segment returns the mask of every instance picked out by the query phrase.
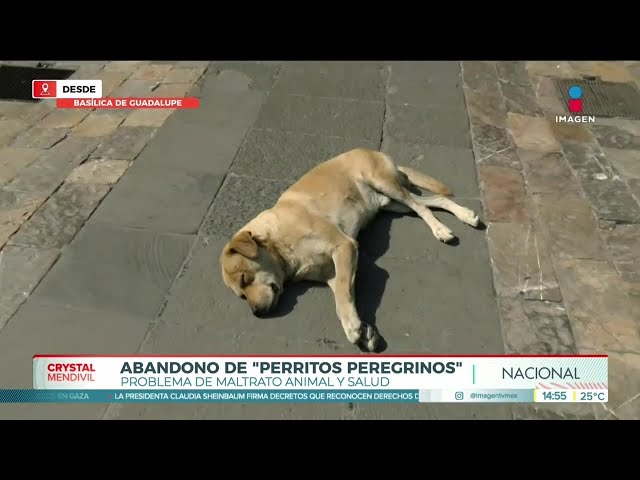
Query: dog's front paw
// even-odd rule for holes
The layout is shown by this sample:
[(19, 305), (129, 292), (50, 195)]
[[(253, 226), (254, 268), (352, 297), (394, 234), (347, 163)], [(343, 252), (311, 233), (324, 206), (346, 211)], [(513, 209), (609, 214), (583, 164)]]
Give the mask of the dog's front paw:
[(433, 233), (436, 238), (441, 241), (446, 243), (454, 239), (455, 237), (451, 230), (450, 230), (444, 225), (440, 224), (433, 228)]
[(351, 343), (361, 346), (364, 349), (370, 352), (375, 352), (379, 343), (379, 335), (374, 327), (366, 323), (362, 323), (358, 329), (354, 329), (347, 331), (347, 337)]

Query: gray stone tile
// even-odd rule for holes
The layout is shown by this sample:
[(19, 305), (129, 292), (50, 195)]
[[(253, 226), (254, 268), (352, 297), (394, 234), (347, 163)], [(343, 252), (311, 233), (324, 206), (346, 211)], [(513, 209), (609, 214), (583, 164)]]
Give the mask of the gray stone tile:
[(248, 134), (231, 168), (232, 173), (275, 179), (289, 179), (296, 180), (315, 166), (331, 158), (354, 148), (363, 147), (373, 149), (379, 149), (379, 140), (330, 137), (272, 130), (264, 130), (252, 129)]
[(553, 257), (562, 258), (605, 259), (602, 243), (597, 232), (597, 226), (590, 207), (587, 201), (576, 193), (566, 192), (535, 194), (533, 197), (541, 227), (541, 232), (546, 240)]
[(599, 143), (604, 148), (612, 148), (623, 149), (640, 150), (640, 132), (627, 129), (612, 125), (592, 125), (591, 128)]
[(623, 275), (623, 277), (631, 281), (640, 282), (640, 225), (617, 225), (612, 230), (603, 230), (602, 235), (604, 239), (607, 251), (615, 266), (617, 271)]
[(0, 329), (6, 324), (21, 304), (25, 302), (33, 290), (57, 259), (59, 254), (59, 250), (47, 249), (39, 249), (28, 247), (5, 246), (0, 252)]
[(494, 272), (494, 283), (496, 292), (499, 297), (521, 297), (533, 300), (540, 300), (561, 301), (561, 293), (556, 279), (548, 249), (541, 235), (537, 233), (533, 225), (513, 223), (491, 223), (487, 230), (487, 234), (491, 259), (491, 265)]
[(531, 86), (530, 78), (526, 69), (526, 63), (521, 61), (498, 61), (496, 64), (496, 69), (498, 78), (501, 82), (516, 85)]
[(13, 245), (30, 246), (42, 248), (60, 248), (71, 241), (102, 199), (109, 192), (109, 187), (105, 185), (85, 184), (63, 184), (63, 186), (50, 197), (8, 242)]
[[(234, 80), (233, 84), (229, 83), (233, 90), (237, 88), (238, 83), (246, 84), (246, 87), (251, 90), (266, 91), (271, 89), (276, 76), (280, 68), (280, 65), (275, 65), (263, 64), (259, 62), (236, 61), (234, 62), (212, 62), (207, 71), (208, 76), (214, 75), (219, 77), (218, 80), (222, 77), (228, 77)], [(241, 78), (242, 82), (238, 82)]]
[(640, 349), (640, 339), (637, 326), (637, 312), (634, 312), (634, 305), (627, 294), (625, 283), (609, 262), (582, 258), (572, 259), (565, 258), (553, 263), (563, 296), (563, 303), (572, 322), (572, 327), (577, 346), (580, 352), (634, 353), (636, 357)]
[(129, 127), (121, 126), (111, 135), (101, 140), (99, 145), (92, 154), (92, 158), (102, 158), (114, 160), (134, 160), (156, 134), (156, 129), (147, 127)]
[(181, 110), (174, 112), (155, 137), (136, 159), (136, 163), (153, 171), (164, 169), (195, 171), (219, 175), (225, 174), (236, 155), (248, 130), (257, 118), (264, 98), (264, 92), (251, 90), (229, 91), (222, 90), (219, 84), (208, 78), (202, 94), (200, 108), (193, 110)]
[(572, 173), (563, 155), (557, 152), (543, 152), (528, 150), (518, 150), (517, 154), (521, 162), (523, 167), (526, 186), (529, 193), (547, 193), (567, 191), (577, 192), (579, 188), (578, 182)]
[(524, 298), (499, 298), (499, 306), (507, 354), (578, 354), (570, 320), (562, 303), (556, 302), (522, 299)]
[(218, 190), (223, 179), (222, 175), (214, 175), (203, 172), (173, 169), (158, 169), (150, 171), (148, 167), (134, 163), (123, 176), (93, 215), (90, 222), (97, 222), (148, 229), (160, 232), (169, 232), (187, 234), (196, 233)]
[(464, 89), (466, 106), (470, 122), (474, 125), (480, 125), (487, 124), (502, 128), (506, 127), (507, 123), (507, 111), (505, 105), (504, 99), (500, 93), (482, 93), (465, 86)]
[(376, 139), (380, 138), (383, 119), (384, 106), (382, 102), (370, 102), (350, 100), (290, 95), (279, 95), (271, 94), (265, 102), (255, 126), (259, 128), (265, 128), (321, 135)]
[(363, 257), (357, 274), (355, 291), (357, 308), (362, 319), (376, 325), (387, 344), (386, 353), (409, 353), (452, 354), (456, 352), (500, 354), (504, 348), (496, 301), (492, 288), (486, 248), (482, 248), (484, 237), (476, 241), (468, 240), (461, 242), (460, 248), (443, 246), (437, 252), (438, 258), (434, 261), (424, 259), (409, 261), (390, 258), (379, 258), (375, 264)]
[(521, 165), (514, 145), (508, 132), (505, 128), (483, 123), (483, 124), (471, 124), (471, 136), (476, 163), (479, 165), (485, 165), (506, 167), (520, 169)]
[[(32, 357), (36, 354), (131, 354), (137, 350), (144, 337), (148, 327), (149, 318), (117, 313), (109, 313), (97, 311), (82, 311), (49, 305), (37, 305), (28, 300), (19, 310), (8, 325), (0, 333), (0, 376), (3, 380), (3, 388), (31, 388), (33, 375), (32, 370)], [(66, 405), (44, 404), (5, 404), (0, 407), (0, 418), (7, 419), (99, 419), (108, 405), (102, 404), (74, 404)]]
[(1, 189), (0, 192), (0, 249), (8, 240), (33, 213), (46, 200), (46, 196), (42, 194)]
[(475, 92), (483, 94), (496, 95), (500, 94), (498, 83), (498, 77), (496, 67), (496, 62), (488, 61), (463, 61), (461, 73), (464, 85)]
[(386, 82), (388, 74), (388, 69), (381, 65), (367, 62), (293, 62), (282, 65), (272, 92), (279, 94), (294, 94), (312, 96), (345, 98), (365, 100), (384, 100), (386, 93)]
[(441, 181), (450, 187), (456, 197), (461, 198), (477, 198), (479, 194), (476, 172), (476, 168), (473, 154), (470, 149), (437, 145), (424, 145), (400, 142), (391, 137), (386, 137), (383, 143), (383, 151), (389, 154), (398, 165), (406, 165), (417, 169)]
[(501, 89), (507, 111), (530, 116), (542, 116), (543, 112), (537, 102), (537, 99), (531, 85), (520, 85), (508, 83), (501, 83)]
[(144, 230), (118, 228), (99, 224), (91, 224), (84, 227), (65, 251), (54, 267), (33, 293), (32, 300), (38, 302), (91, 310), (100, 310), (117, 313), (123, 313), (152, 318), (156, 315), (164, 298), (190, 250), (194, 238), (190, 236), (162, 234)]
[(392, 64), (387, 98), (389, 103), (419, 105), (431, 107), (464, 108), (464, 96), (459, 62), (410, 62), (404, 63)]
[(96, 139), (75, 137), (68, 137), (44, 153), (21, 172), (7, 185), (7, 189), (36, 193), (48, 196), (60, 185), (71, 171), (88, 157), (97, 145)]
[(290, 180), (271, 180), (249, 177), (229, 175), (220, 189), (202, 225), (201, 231), (205, 235), (214, 235), (226, 237), (234, 233), (261, 211), (272, 207), (280, 196), (294, 181)]
[(407, 105), (407, 106), (387, 105), (386, 120), (384, 128), (385, 135), (401, 141), (423, 144), (445, 145), (454, 147), (471, 148), (471, 140), (469, 132), (469, 122), (465, 111), (461, 108), (430, 108)]
[(633, 197), (626, 183), (619, 178), (602, 180), (591, 178), (582, 178), (582, 184), (583, 190), (593, 207), (599, 219), (621, 223), (636, 223), (640, 222), (640, 206)]
[(526, 197), (524, 178), (520, 170), (505, 167), (486, 165), (480, 165), (478, 169), (478, 174), (481, 184), (487, 221), (496, 222), (530, 223), (531, 219)]
[(14, 141), (12, 147), (31, 148), (46, 149), (50, 148), (62, 140), (70, 130), (66, 128), (49, 128), (33, 127), (19, 135)]

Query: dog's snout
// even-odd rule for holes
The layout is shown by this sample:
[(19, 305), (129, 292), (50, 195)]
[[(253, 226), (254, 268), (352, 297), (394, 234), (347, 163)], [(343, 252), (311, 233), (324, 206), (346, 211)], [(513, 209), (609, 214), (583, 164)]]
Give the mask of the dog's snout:
[(253, 315), (257, 317), (261, 317), (263, 315), (267, 313), (267, 309), (257, 306), (253, 306), (251, 307)]

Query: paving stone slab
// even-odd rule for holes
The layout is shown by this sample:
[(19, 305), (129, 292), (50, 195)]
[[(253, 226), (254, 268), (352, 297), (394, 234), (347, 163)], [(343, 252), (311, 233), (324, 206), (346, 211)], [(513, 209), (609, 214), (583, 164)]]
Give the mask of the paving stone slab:
[(130, 165), (130, 162), (125, 160), (89, 160), (74, 169), (65, 180), (67, 183), (78, 183), (91, 184), (108, 185), (116, 183), (127, 169)]
[(12, 143), (12, 147), (39, 149), (47, 149), (52, 147), (63, 139), (68, 133), (70, 129), (62, 128), (49, 128), (33, 127), (19, 135)]
[(530, 74), (531, 84), (537, 99), (538, 104), (546, 114), (557, 115), (566, 115), (567, 111), (566, 105), (558, 97), (558, 93), (552, 78)]
[(398, 61), (384, 62), (384, 65), (391, 68), (391, 71), (396, 73), (403, 77), (407, 77), (413, 75), (418, 78), (427, 78), (444, 83), (450, 84), (460, 80), (462, 76), (461, 65), (460, 61), (436, 61), (430, 60), (428, 61)]
[(261, 211), (272, 207), (280, 196), (293, 182), (292, 180), (271, 180), (233, 175), (229, 175), (225, 180), (216, 197), (211, 208), (203, 222), (201, 230), (204, 235), (211, 236), (215, 235), (227, 237), (234, 233)]
[(208, 76), (214, 75), (220, 77), (223, 83), (234, 89), (238, 87), (238, 83), (224, 82), (225, 79), (230, 79), (235, 78), (243, 86), (250, 90), (267, 91), (271, 89), (277, 74), (280, 69), (280, 65), (265, 64), (260, 62), (213, 62), (207, 71)]
[(1, 187), (8, 183), (25, 168), (35, 161), (42, 153), (42, 150), (37, 149), (10, 147), (0, 148), (0, 187)]
[(607, 251), (617, 270), (625, 278), (631, 281), (640, 281), (640, 225), (617, 225), (612, 230), (601, 230)]
[[(20, 309), (5, 328), (0, 333), (0, 374), (5, 388), (32, 388), (32, 357), (36, 354), (130, 354), (135, 353), (143, 339), (148, 327), (149, 318), (125, 314), (96, 311), (82, 311), (49, 305), (37, 305), (27, 301)], [(64, 405), (42, 404), (5, 404), (0, 407), (0, 419), (100, 419), (108, 405), (102, 404), (72, 404)]]
[(376, 139), (380, 139), (383, 119), (384, 106), (382, 102), (361, 101), (291, 95), (280, 95), (270, 94), (261, 110), (255, 126), (259, 128), (264, 128), (332, 136)]
[(466, 106), (469, 118), (472, 124), (477, 125), (487, 124), (502, 128), (506, 127), (506, 117), (507, 113), (503, 98), (501, 93), (493, 93), (489, 94), (477, 92), (466, 86), (462, 89), (464, 90)]
[(547, 119), (540, 117), (527, 116), (511, 112), (508, 115), (508, 127), (514, 142), (518, 148), (537, 151), (554, 152), (561, 151), (561, 146), (555, 137)]
[(397, 164), (413, 167), (445, 183), (452, 191), (457, 198), (478, 198), (479, 194), (475, 163), (472, 151), (464, 148), (435, 145), (430, 145), (407, 143), (395, 140), (392, 136), (384, 139), (382, 150), (391, 156)]
[(575, 173), (579, 180), (588, 179), (610, 179), (617, 176), (617, 172), (615, 172), (603, 151), (597, 144), (584, 143), (572, 141), (562, 141), (562, 149), (566, 159), (571, 168)]
[[(619, 149), (608, 148), (604, 150), (606, 158), (613, 167), (626, 179), (640, 179), (640, 151)], [(0, 149), (0, 155), (2, 155), (1, 151)]]
[(31, 217), (9, 241), (9, 245), (29, 246), (41, 248), (61, 248), (70, 242), (100, 202), (109, 191), (109, 186), (103, 185), (70, 183), (62, 185)]
[(180, 65), (177, 65), (166, 73), (162, 81), (164, 83), (170, 84), (173, 83), (177, 84), (179, 83), (194, 84), (203, 74), (207, 68), (206, 66), (196, 66), (188, 67)]
[(379, 146), (379, 141), (370, 139), (350, 139), (339, 137), (330, 137), (272, 130), (251, 129), (247, 135), (239, 152), (231, 167), (231, 172), (240, 175), (245, 175), (276, 179), (287, 179), (296, 180), (320, 163), (352, 149), (362, 147), (377, 150)]
[(92, 154), (92, 158), (101, 158), (115, 160), (134, 160), (156, 134), (156, 129), (145, 127), (127, 127), (121, 126), (111, 136), (101, 139), (98, 146)]
[(273, 88), (273, 93), (282, 94), (295, 94), (311, 96), (345, 98), (365, 100), (384, 100), (386, 93), (386, 83), (389, 73), (387, 68), (372, 63), (348, 62), (292, 62), (283, 64)]
[(551, 153), (525, 150), (518, 150), (517, 154), (523, 167), (526, 188), (529, 193), (548, 193), (568, 191), (579, 192), (579, 185), (562, 153), (556, 152)]
[(33, 213), (46, 200), (46, 196), (37, 193), (14, 191), (3, 189), (0, 192), (0, 249), (8, 240)]
[(224, 176), (195, 171), (168, 169), (151, 171), (134, 163), (113, 188), (112, 192), (102, 203), (89, 221), (148, 229), (159, 232), (168, 232), (190, 234), (197, 231), (221, 184)]
[(520, 169), (521, 165), (515, 148), (507, 129), (488, 124), (471, 124), (471, 135), (475, 160), (478, 165), (489, 165), (506, 167)]
[(162, 302), (194, 242), (191, 236), (157, 233), (146, 230), (121, 228), (98, 224), (86, 224), (33, 294), (31, 301), (91, 310), (103, 310), (117, 314), (124, 313), (151, 318), (156, 315)]
[(497, 61), (495, 65), (498, 79), (503, 83), (506, 83), (514, 85), (531, 86), (530, 78), (526, 68), (526, 63), (521, 61)]
[(610, 353), (608, 362), (609, 368), (609, 400), (607, 404), (609, 411), (613, 411), (615, 415), (612, 419), (610, 415), (603, 414), (604, 419), (632, 420), (636, 420), (640, 419), (640, 396), (637, 395), (640, 391), (640, 356), (637, 352)]
[(9, 145), (18, 135), (24, 131), (29, 128), (29, 124), (21, 120), (10, 118), (0, 118), (0, 148)]
[(640, 207), (637, 201), (633, 197), (626, 183), (620, 179), (607, 179), (603, 180), (596, 178), (583, 178), (581, 181), (584, 192), (592, 205), (598, 218), (602, 220), (613, 221), (619, 223), (640, 223)]
[(559, 78), (579, 78), (580, 74), (571, 66), (571, 62), (559, 61), (530, 61), (526, 63), (526, 68), (529, 74)]
[(533, 195), (533, 199), (541, 225), (541, 232), (545, 237), (553, 257), (562, 258), (605, 259), (602, 242), (597, 232), (597, 225), (588, 202), (578, 194), (569, 192), (553, 192)]
[(603, 61), (581, 61), (577, 62), (570, 62), (571, 67), (581, 76), (590, 76), (599, 77), (602, 81), (609, 82), (618, 82), (622, 83), (633, 82), (633, 77), (621, 62)]
[(5, 118), (17, 120), (21, 121), (29, 125), (33, 125), (40, 120), (51, 111), (51, 107), (46, 103), (29, 103), (14, 101), (6, 101), (2, 100), (0, 103), (0, 117), (4, 116)]
[[(355, 294), (357, 307), (362, 319), (376, 325), (388, 345), (384, 353), (409, 353), (452, 354), (456, 352), (503, 354), (504, 347), (495, 296), (491, 287), (491, 276), (486, 248), (482, 249), (480, 243), (469, 240), (456, 247), (451, 247), (452, 252), (442, 253), (441, 261), (431, 262), (402, 260), (384, 257), (373, 263), (363, 257), (356, 280)], [(481, 250), (473, 251), (474, 246)]]
[(87, 116), (89, 115), (90, 111), (85, 109), (58, 109), (52, 111), (43, 118), (39, 123), (40, 126), (44, 128), (72, 128), (83, 120)]
[(562, 259), (554, 263), (556, 273), (563, 295), (563, 300), (569, 316), (577, 345), (580, 351), (611, 352), (640, 352), (640, 337), (637, 326), (637, 317), (633, 315), (632, 305), (623, 285), (623, 281), (612, 266), (607, 261), (580, 259)]
[(112, 96), (113, 91), (118, 87), (131, 75), (130, 71), (126, 72), (114, 71), (102, 70), (95, 75), (93, 79), (102, 81), (102, 93), (103, 97)]
[(597, 139), (599, 144), (604, 148), (614, 148), (621, 149), (640, 150), (640, 133), (637, 129), (625, 128), (627, 124), (620, 122), (620, 126), (606, 125), (599, 124), (591, 125), (591, 129)]
[(147, 64), (145, 65), (141, 65), (138, 69), (134, 71), (130, 78), (138, 80), (154, 80), (158, 82), (162, 80), (169, 70), (173, 69), (173, 65), (167, 64)]
[(0, 252), (0, 330), (6, 324), (20, 306), (26, 301), (30, 294), (59, 256), (59, 251), (52, 249), (41, 249), (26, 247), (5, 246)]
[(525, 115), (540, 117), (543, 115), (543, 111), (538, 105), (536, 97), (532, 88), (530, 85), (521, 85), (501, 82), (501, 91), (504, 99), (507, 112), (512, 112)]
[(88, 116), (74, 128), (71, 132), (72, 135), (87, 137), (98, 137), (107, 136), (113, 134), (125, 117), (125, 113), (114, 111), (106, 111), (108, 112), (93, 113)]
[(547, 114), (546, 116), (549, 125), (556, 139), (562, 143), (565, 142), (578, 142), (592, 145), (596, 143), (595, 137), (592, 133), (587, 124), (577, 123), (565, 123), (557, 122), (554, 114)]
[(12, 190), (30, 192), (48, 196), (61, 184), (64, 179), (74, 168), (82, 163), (91, 153), (95, 149), (97, 144), (96, 140), (91, 138), (67, 137), (50, 149), (46, 151), (35, 161), (28, 166), (9, 183), (6, 188)]
[(545, 355), (568, 354), (575, 354), (579, 353), (575, 343), (570, 320), (562, 303), (556, 302), (522, 299), (524, 298), (503, 298), (498, 299), (506, 349), (508, 354), (538, 354)]
[(530, 216), (526, 202), (524, 180), (522, 173), (518, 170), (506, 167), (482, 165), (477, 168), (484, 200), (486, 220), (493, 222), (503, 222), (530, 223)]
[(560, 301), (562, 297), (555, 275), (552, 262), (543, 238), (537, 233), (533, 225), (529, 224), (507, 223), (491, 223), (487, 230), (487, 234), (496, 292), (499, 297), (521, 297), (532, 300), (539, 300)]
[(391, 73), (387, 93), (387, 98), (390, 103), (402, 105), (407, 104), (437, 107), (464, 108), (464, 96), (462, 88), (462, 80), (459, 62), (412, 62), (410, 63), (395, 63), (391, 65)]
[(500, 94), (498, 83), (498, 76), (495, 62), (489, 61), (464, 61), (462, 65), (461, 73), (464, 84), (467, 88), (475, 92), (486, 95), (495, 96)]
[(471, 140), (469, 132), (469, 123), (467, 115), (463, 108), (430, 108), (408, 105), (403, 106), (395, 105), (387, 105), (384, 129), (385, 135), (401, 141), (424, 144), (441, 145), (454, 147), (471, 148)]
[(202, 87), (194, 87), (189, 95), (198, 90), (201, 102), (199, 109), (187, 111), (177, 111), (166, 120), (161, 130), (135, 162), (154, 171), (160, 168), (184, 169), (188, 171), (194, 170), (214, 174), (226, 174), (241, 145), (248, 130), (258, 117), (258, 113), (265, 97), (264, 92), (238, 88), (232, 91), (226, 90), (217, 77), (208, 74), (202, 81)]
[(130, 77), (117, 87), (110, 93), (110, 96), (118, 98), (127, 97), (151, 97), (152, 93), (158, 82), (154, 80), (149, 80), (135, 79)]

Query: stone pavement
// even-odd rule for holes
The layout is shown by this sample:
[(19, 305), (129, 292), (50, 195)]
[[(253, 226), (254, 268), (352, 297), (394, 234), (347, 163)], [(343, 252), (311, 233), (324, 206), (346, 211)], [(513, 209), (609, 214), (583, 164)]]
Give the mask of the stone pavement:
[(336, 318), (332, 295), (326, 288), (296, 286), (284, 297), (279, 318), (257, 319), (222, 285), (216, 260), (227, 237), (260, 210), (269, 207), (286, 187), (314, 164), (355, 146), (384, 149), (399, 161), (431, 173), (452, 187), (459, 202), (477, 210), (488, 226), (486, 231), (470, 229), (448, 214), (435, 214), (459, 236), (459, 246), (443, 246), (416, 217), (381, 216), (360, 238), (361, 258), (356, 290), (361, 317), (378, 325), (391, 353), (608, 352), (611, 356), (610, 405), (535, 408), (504, 405), (125, 405), (52, 405), (0, 406), (1, 418), (342, 418), (638, 418), (638, 313), (638, 246), (634, 231), (638, 215), (637, 124), (612, 119), (597, 125), (559, 128), (545, 116), (562, 107), (549, 87), (549, 77), (578, 73), (622, 81), (635, 79), (637, 64), (580, 64), (463, 62), (384, 63), (276, 62), (196, 63), (106, 62), (79, 66), (77, 78), (100, 78), (111, 96), (149, 95), (150, 88), (161, 96), (200, 96), (201, 108), (194, 111), (79, 112), (54, 110), (51, 105), (0, 104), (0, 379), (3, 386), (29, 388), (33, 353), (353, 353)]

